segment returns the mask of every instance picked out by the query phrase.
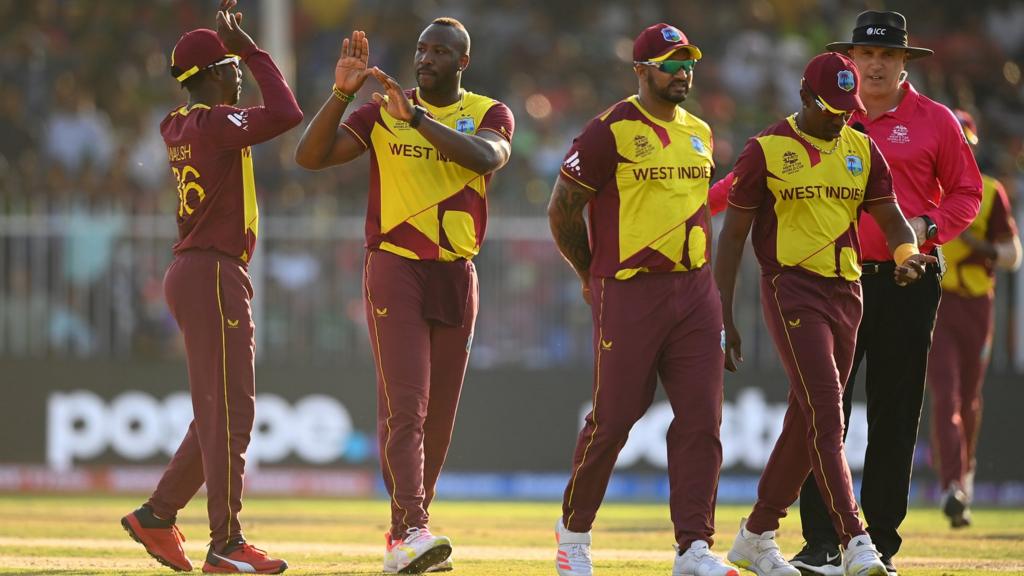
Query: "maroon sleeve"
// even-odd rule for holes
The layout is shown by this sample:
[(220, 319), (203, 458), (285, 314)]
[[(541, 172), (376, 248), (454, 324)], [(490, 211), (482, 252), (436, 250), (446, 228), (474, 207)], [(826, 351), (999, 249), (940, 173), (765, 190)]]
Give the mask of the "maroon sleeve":
[(873, 140), (868, 138), (870, 153), (870, 168), (864, 196), (864, 202), (896, 202), (891, 171), (887, 162)]
[(380, 119), (380, 104), (372, 102), (368, 102), (358, 108), (353, 112), (342, 122), (342, 126), (348, 129), (362, 144), (365, 148), (369, 148), (371, 135), (374, 124)]
[(768, 174), (763, 150), (757, 138), (750, 138), (738, 158), (733, 170), (733, 180), (728, 195), (728, 204), (733, 207), (748, 210), (758, 209), (767, 193), (766, 183)]
[(997, 181), (995, 184), (996, 188), (992, 208), (989, 217), (986, 239), (992, 242), (1003, 242), (1011, 239), (1018, 234), (1016, 223), (1013, 217), (1009, 202), (1008, 197), (1002, 184)]
[(580, 135), (576, 137), (561, 166), (561, 174), (590, 190), (597, 192), (610, 180), (614, 177), (618, 162), (618, 154), (613, 135), (607, 125), (599, 119), (591, 120)]
[(495, 132), (510, 142), (514, 131), (515, 124), (513, 115), (510, 109), (504, 104), (500, 102), (496, 102), (487, 111), (484, 115), (478, 128), (477, 133), (482, 130), (487, 130)]
[(254, 48), (242, 57), (259, 86), (264, 105), (240, 109), (232, 106), (215, 106), (210, 113), (211, 131), (214, 140), (219, 147), (226, 149), (239, 149), (269, 140), (283, 133), (302, 122), (303, 114), (292, 92), (281, 73), (267, 52)]
[(974, 156), (959, 124), (954, 115), (944, 106), (936, 104), (940, 110), (934, 115), (939, 142), (935, 163), (937, 176), (943, 192), (938, 206), (926, 213), (935, 223), (938, 229), (937, 236), (931, 241), (941, 245), (956, 237), (967, 228), (977, 215), (979, 210), (982, 196), (982, 181)]
[(728, 197), (734, 178), (734, 172), (729, 172), (726, 176), (710, 187), (709, 192), (709, 205), (712, 215), (716, 215), (725, 210), (728, 204)]

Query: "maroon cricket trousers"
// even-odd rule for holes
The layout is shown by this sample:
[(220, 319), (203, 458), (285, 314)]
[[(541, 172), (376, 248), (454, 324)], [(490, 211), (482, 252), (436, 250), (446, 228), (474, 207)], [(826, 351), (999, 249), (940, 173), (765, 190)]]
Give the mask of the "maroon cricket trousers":
[(605, 494), (617, 458), (634, 423), (642, 417), (652, 403), (659, 375), (674, 414), (667, 436), (667, 456), (670, 487), (670, 512), (678, 545), (685, 550), (695, 539), (713, 543), (715, 502), (722, 455), (719, 433), (722, 415), (723, 383), (722, 320), (719, 297), (709, 265), (691, 272), (641, 273), (627, 280), (591, 277), (595, 369), (592, 393), (592, 408), (578, 437), (571, 474), (563, 499), (563, 523), (570, 531), (589, 532)]
[(364, 275), (364, 304), (377, 375), (378, 439), (383, 480), (391, 499), (391, 535), (400, 539), (409, 528), (425, 528), (429, 521), (429, 508), (451, 439), (478, 310), (478, 282), (472, 261), (447, 262), (412, 260), (381, 250), (370, 250), (366, 255)]
[(944, 292), (941, 298), (929, 358), (927, 383), (931, 391), (933, 455), (937, 458), (941, 485), (945, 491), (954, 480), (963, 487), (965, 474), (973, 469), (976, 443), (981, 424), (982, 406), (981, 390), (989, 360), (992, 328), (992, 296), (966, 297), (950, 292)]
[(206, 482), (211, 543), (217, 551), (242, 533), (238, 517), (241, 508), (245, 455), (250, 439), (255, 407), (254, 346), (254, 327), (251, 310), (252, 288), (244, 263), (240, 260), (212, 251), (188, 250), (176, 256), (165, 274), (164, 289), (169, 308), (184, 336), (194, 420), (148, 502), (158, 517), (173, 518)]
[(842, 395), (852, 367), (857, 332), (862, 314), (861, 286), (859, 282), (850, 282), (840, 278), (823, 278), (799, 271), (787, 271), (773, 276), (762, 276), (761, 299), (765, 322), (778, 350), (790, 382), (787, 410), (781, 431), (759, 482), (757, 501), (747, 523), (747, 530), (757, 534), (777, 529), (789, 506), (795, 502), (808, 472), (812, 472), (836, 531), (844, 548), (850, 539), (866, 533), (859, 520), (850, 471), (844, 452)]

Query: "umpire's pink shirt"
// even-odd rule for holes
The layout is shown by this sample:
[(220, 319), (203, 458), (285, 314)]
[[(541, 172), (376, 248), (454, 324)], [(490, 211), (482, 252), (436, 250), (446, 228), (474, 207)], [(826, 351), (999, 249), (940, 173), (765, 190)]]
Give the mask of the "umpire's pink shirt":
[[(898, 107), (870, 121), (865, 113), (855, 112), (849, 123), (861, 122), (891, 167), (898, 205), (907, 219), (923, 215), (929, 216), (939, 228), (933, 242), (940, 245), (956, 237), (972, 222), (980, 207), (982, 182), (976, 162), (957, 120), (948, 108), (918, 93), (908, 81), (899, 88), (906, 92)], [(886, 261), (892, 258), (882, 231), (870, 215), (862, 211), (859, 233), (863, 261)], [(927, 242), (922, 251), (930, 251), (934, 243)]]

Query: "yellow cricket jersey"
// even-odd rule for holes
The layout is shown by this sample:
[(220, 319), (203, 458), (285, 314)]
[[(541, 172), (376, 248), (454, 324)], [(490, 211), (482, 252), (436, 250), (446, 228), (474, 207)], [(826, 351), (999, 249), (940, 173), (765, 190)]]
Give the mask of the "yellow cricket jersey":
[(844, 125), (838, 141), (826, 142), (798, 132), (794, 115), (775, 124), (748, 141), (734, 168), (734, 180), (729, 196), (730, 207), (756, 211), (752, 241), (764, 274), (795, 268), (823, 277), (834, 277), (854, 281), (861, 277), (860, 248), (857, 230), (858, 214), (865, 203), (895, 202), (890, 171), (887, 164), (875, 145), (866, 135)]
[[(941, 281), (942, 291), (949, 291), (967, 297), (984, 297), (992, 295), (995, 287), (995, 279), (992, 261), (986, 257), (973, 251), (971, 247), (958, 236), (942, 247), (947, 269)], [(993, 177), (982, 174), (982, 200), (979, 213), (966, 231), (978, 239), (989, 241), (1004, 241), (1016, 235), (1016, 226), (1010, 210), (1008, 197), (1001, 183)]]
[(589, 224), (592, 253), (591, 273), (596, 276), (627, 279), (639, 273), (685, 271), (700, 268), (707, 263), (709, 246), (707, 214), (708, 185), (714, 169), (711, 130), (704, 121), (678, 107), (673, 121), (658, 120), (642, 108), (637, 95), (619, 102), (591, 121), (573, 143), (563, 162), (561, 175), (596, 193), (589, 206)]
[[(388, 114), (379, 104), (368, 103), (351, 114), (343, 124), (371, 153), (371, 179), (366, 225), (366, 246), (388, 251), (410, 259), (452, 261), (459, 259), (470, 259), (478, 253), (485, 234), (487, 213), (486, 190), (491, 174), (481, 175), (452, 161), (439, 152), (415, 129)], [(424, 106), (435, 120), (461, 133), (476, 134), (483, 130), (490, 130), (511, 141), (514, 125), (513, 116), (505, 104), (464, 90), (458, 102), (443, 108), (434, 107), (419, 98), (418, 89), (407, 91), (407, 95), (414, 103)]]

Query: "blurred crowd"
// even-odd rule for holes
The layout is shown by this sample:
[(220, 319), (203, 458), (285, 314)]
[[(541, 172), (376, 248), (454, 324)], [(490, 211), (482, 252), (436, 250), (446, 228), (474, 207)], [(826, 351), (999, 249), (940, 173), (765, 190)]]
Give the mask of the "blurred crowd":
[[(451, 15), (465, 23), (472, 37), (471, 63), (462, 80), (467, 89), (500, 99), (512, 108), (517, 121), (511, 162), (494, 180), (488, 196), (492, 217), (541, 217), (565, 150), (587, 120), (617, 100), (635, 92), (636, 81), (629, 64), (633, 37), (647, 25), (661, 21), (679, 26), (704, 52), (686, 108), (708, 121), (714, 132), (718, 178), (727, 172), (746, 139), (772, 121), (798, 109), (799, 78), (805, 62), (831, 41), (848, 40), (856, 14), (867, 8), (897, 9), (908, 17), (912, 44), (935, 49), (935, 55), (909, 64), (910, 79), (920, 91), (948, 105), (971, 111), (979, 121), (981, 170), (1002, 179), (1013, 199), (1024, 185), (1024, 3), (1014, 0), (965, 2), (912, 0), (895, 3), (831, 0), (646, 1), (570, 0), (525, 3), (519, 0), (280, 0), (287, 15), (294, 59), (281, 61), (308, 119), (329, 95), (341, 40), (355, 28), (368, 32), (371, 61), (411, 88), (413, 51), (418, 33), (434, 16)], [(152, 325), (156, 342), (173, 338), (174, 330), (163, 315), (159, 280), (168, 251), (125, 248), (123, 238), (138, 236), (139, 222), (172, 222), (177, 199), (158, 130), (159, 119), (187, 98), (168, 73), (169, 50), (182, 32), (200, 26), (212, 27), (216, 0), (0, 0), (0, 219), (60, 214), (71, 231), (59, 239), (48, 232), (47, 279), (38, 280), (29, 255), (17, 256), (12, 230), (0, 230), (0, 317), (0, 337), (16, 333), (10, 318), (33, 325), (25, 298), (41, 282), (51, 287), (54, 274), (64, 274), (71, 287), (109, 279), (121, 258), (149, 260), (126, 275), (123, 301), (114, 287), (111, 303), (129, 307), (110, 326), (124, 325), (127, 350), (135, 349), (139, 325)], [(368, 177), (366, 159), (315, 174), (298, 168), (291, 159), (300, 129), (255, 149), (262, 215), (299, 218), (313, 231), (364, 212)], [(313, 251), (292, 239), (264, 246), (270, 294), (311, 289), (321, 275), (352, 277), (347, 296), (330, 307), (344, 319), (318, 330), (326, 343), (356, 329), (359, 267), (358, 248)], [(500, 260), (485, 247), (479, 264), (495, 269), (496, 301), (524, 299), (527, 307), (566, 307), (564, 290), (542, 285), (561, 263), (548, 244), (523, 249), (514, 243), (491, 252), (516, 255), (517, 260)], [(533, 339), (571, 349), (566, 361), (586, 355), (587, 318), (575, 311), (549, 315), (554, 320)], [(259, 45), (268, 45), (272, 15), (268, 1), (241, 0), (246, 26)], [(107, 310), (95, 295), (68, 290), (60, 306)], [(582, 347), (559, 326), (568, 314), (585, 338)], [(247, 74), (242, 105), (258, 104), (258, 89)], [(277, 315), (289, 316), (288, 306), (268, 309), (268, 330), (274, 330)], [(376, 87), (371, 79), (356, 102), (365, 102)], [(333, 233), (357, 242), (360, 228)], [(74, 344), (92, 355), (98, 345)], [(522, 314), (510, 313), (509, 323), (521, 322)], [(294, 340), (283, 327), (285, 343)]]

